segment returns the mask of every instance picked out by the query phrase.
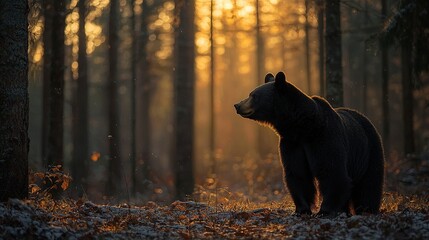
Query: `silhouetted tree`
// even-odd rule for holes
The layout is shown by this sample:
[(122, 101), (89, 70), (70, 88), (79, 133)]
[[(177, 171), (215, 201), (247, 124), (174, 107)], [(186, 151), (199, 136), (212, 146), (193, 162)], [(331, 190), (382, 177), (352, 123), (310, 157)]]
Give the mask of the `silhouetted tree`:
[(131, 42), (132, 40), (131, 47), (131, 86), (130, 91), (131, 113), (130, 141), (131, 145), (130, 157), (131, 175), (131, 194), (135, 195), (136, 191), (137, 180), (136, 171), (137, 171), (136, 166), (136, 105), (136, 89), (137, 67), (137, 43), (136, 20), (136, 14), (134, 9), (135, 5), (135, 0), (131, 0)]
[(64, 94), (65, 46), (64, 44), (65, 36), (64, 32), (65, 28), (66, 4), (64, 0), (55, 0), (53, 3), (54, 10), (53, 12), (51, 37), (52, 51), (50, 63), (51, 63), (51, 70), (49, 86), (49, 116), (48, 120), (49, 124), (48, 131), (47, 162), (48, 166), (55, 166), (59, 165), (63, 166), (63, 138), (64, 126), (63, 122), (64, 110)]
[(381, 34), (381, 38), (384, 44), (390, 44), (395, 41), (399, 43), (401, 47), (402, 84), (403, 106), (403, 116), (404, 154), (415, 153), (414, 124), (413, 118), (414, 114), (413, 108), (414, 106), (413, 92), (414, 86), (419, 84), (420, 80), (420, 73), (424, 70), (429, 70), (429, 36), (427, 33), (429, 30), (429, 21), (426, 20), (429, 18), (429, 1), (423, 0), (412, 0), (408, 1), (398, 1), (397, 10), (394, 15), (389, 18), (386, 25)]
[[(388, 67), (389, 63), (388, 52), (388, 45), (380, 41), (381, 54), (382, 86), (382, 114), (383, 132), (383, 136), (384, 142), (389, 141), (390, 134), (389, 119), (389, 71)], [(382, 7), (381, 8), (381, 18), (382, 22), (386, 22), (387, 12), (387, 0), (382, 0), (381, 3)]]
[[(262, 32), (261, 19), (261, 4), (260, 0), (256, 0), (255, 12), (256, 14), (256, 45), (257, 49), (256, 54), (256, 75), (257, 79), (256, 86), (258, 86), (264, 83), (265, 71), (265, 66), (264, 68), (265, 62), (264, 53), (265, 51), (264, 40)], [(266, 128), (259, 127), (257, 130), (257, 142), (259, 157), (263, 158), (267, 156), (272, 148), (270, 138), (272, 134), (270, 129)]]
[(308, 19), (309, 17), (309, 10), (310, 8), (309, 3), (310, 5), (309, 0), (305, 0), (305, 23), (304, 27), (305, 31), (305, 46), (306, 64), (306, 68), (307, 88), (307, 94), (311, 94), (311, 68), (310, 49), (310, 35), (309, 37), (310, 31), (310, 24)]
[(214, 175), (216, 170), (215, 147), (215, 108), (215, 63), (214, 40), (214, 26), (213, 22), (214, 22), (213, 16), (214, 8), (214, 0), (210, 0), (210, 84), (209, 88), (210, 93), (209, 98), (210, 109), (209, 130), (209, 143), (210, 165), (210, 175)]
[(194, 142), (194, 106), (195, 72), (195, 28), (194, 24), (195, 6), (195, 0), (190, 0), (186, 1), (180, 0), (176, 0), (175, 3), (176, 16), (178, 16), (178, 25), (175, 32), (175, 50), (176, 64), (174, 80), (174, 123), (175, 131), (173, 143), (173, 152), (172, 156), (175, 164), (174, 169), (175, 172), (176, 198), (182, 200), (188, 195), (192, 194), (194, 185), (194, 170), (193, 166)]
[(27, 17), (28, 11), (28, 4), (27, 0), (4, 0), (0, 2), (0, 118), (0, 201), (5, 201), (10, 198), (26, 198), (28, 195), (28, 156), (29, 144), (28, 131), (29, 117), (28, 74), (28, 57), (27, 53), (28, 47), (28, 21)]
[[(362, 112), (366, 114), (368, 110), (368, 78), (369, 80), (368, 71), (368, 60), (367, 45), (367, 41), (363, 41), (362, 62), (362, 70), (361, 68), (362, 74), (362, 99), (361, 97), (362, 105)], [(368, 0), (364, 0), (364, 18), (363, 22), (364, 22), (363, 26), (364, 28), (368, 27), (369, 14), (368, 11)]]
[(119, 38), (118, 34), (119, 14), (119, 4), (118, 0), (111, 0), (110, 3), (109, 28), (109, 34), (108, 38), (109, 46), (109, 71), (108, 94), (107, 96), (109, 109), (108, 110), (108, 136), (109, 154), (108, 173), (106, 191), (107, 195), (112, 196), (120, 192), (119, 191), (121, 186), (121, 172), (122, 168), (120, 154), (119, 119), (118, 110), (118, 96), (117, 92), (119, 84), (118, 73), (118, 56)]
[(340, 0), (325, 0), (325, 42), (326, 58), (325, 62), (326, 74), (325, 78), (326, 82), (327, 98), (330, 103), (335, 107), (343, 106), (343, 96), (342, 73), (342, 62), (341, 37), (340, 4)]
[(49, 124), (50, 90), (50, 85), (52, 70), (51, 60), (52, 58), (52, 32), (54, 8), (52, 0), (43, 0), (43, 14), (44, 18), (43, 37), (43, 46), (44, 50), (43, 59), (43, 83), (42, 116), (42, 137), (41, 141), (42, 151), (42, 162), (45, 168), (48, 164), (48, 142)]
[(319, 92), (320, 96), (325, 96), (325, 47), (324, 34), (325, 28), (324, 5), (324, 1), (322, 0), (317, 0), (317, 16), (318, 26), (317, 28), (318, 32), (319, 54), (319, 82), (320, 88)]
[(77, 194), (81, 195), (86, 188), (87, 183), (89, 155), (88, 144), (88, 86), (87, 59), (86, 48), (87, 40), (85, 30), (85, 21), (87, 12), (86, 7), (86, 0), (78, 0), (79, 24), (78, 36), (79, 40), (78, 61), (78, 71), (77, 86), (74, 92), (73, 115), (73, 129), (72, 133), (73, 137), (73, 147), (72, 174), (74, 186)]

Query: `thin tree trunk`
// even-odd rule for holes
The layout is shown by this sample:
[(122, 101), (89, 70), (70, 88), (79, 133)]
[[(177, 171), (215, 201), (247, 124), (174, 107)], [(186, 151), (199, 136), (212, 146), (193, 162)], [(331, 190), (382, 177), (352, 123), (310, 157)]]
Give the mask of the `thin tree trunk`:
[(214, 30), (213, 19), (214, 4), (214, 0), (210, 0), (210, 100), (209, 98), (210, 106), (210, 112), (209, 135), (209, 143), (210, 165), (210, 175), (214, 175), (216, 170), (215, 153), (215, 102), (214, 97), (215, 97), (214, 93), (215, 89), (215, 64), (214, 41), (213, 34)]
[(132, 40), (131, 47), (131, 87), (130, 91), (131, 113), (131, 120), (130, 135), (131, 151), (130, 155), (131, 177), (131, 193), (134, 197), (136, 193), (137, 176), (136, 175), (136, 113), (136, 89), (137, 67), (136, 68), (137, 60), (137, 44), (136, 21), (136, 15), (134, 10), (135, 4), (135, 0), (131, 0), (131, 42)]
[(106, 189), (106, 195), (113, 196), (119, 193), (121, 186), (121, 172), (122, 168), (120, 154), (119, 120), (118, 109), (118, 98), (117, 90), (119, 85), (118, 72), (118, 51), (119, 43), (118, 38), (119, 10), (119, 4), (118, 0), (111, 0), (110, 3), (109, 30), (109, 71), (108, 98), (108, 104), (109, 108), (108, 113), (109, 122), (108, 133), (109, 157), (108, 170), (108, 179)]
[(79, 12), (79, 25), (78, 36), (79, 40), (78, 63), (78, 72), (77, 87), (75, 91), (74, 98), (75, 98), (73, 112), (74, 119), (73, 124), (73, 151), (72, 174), (74, 181), (74, 185), (76, 189), (76, 193), (80, 196), (83, 194), (87, 187), (89, 153), (88, 138), (88, 79), (86, 47), (87, 40), (85, 31), (86, 7), (86, 0), (79, 0), (78, 4)]
[[(380, 43), (381, 53), (382, 80), (382, 112), (383, 134), (384, 143), (389, 142), (390, 133), (389, 120), (389, 71), (388, 66), (389, 62), (388, 53), (388, 48), (386, 44)], [(381, 0), (382, 7), (381, 12), (381, 20), (383, 24), (386, 19), (387, 15), (387, 0)]]
[[(410, 154), (415, 152), (414, 134), (413, 125), (413, 106), (414, 106), (413, 102), (412, 75), (412, 64), (411, 66), (412, 58), (412, 43), (411, 39), (408, 39), (401, 42), (401, 54), (402, 76), (402, 91), (403, 103), (402, 107), (403, 121), (404, 154)], [(411, 30), (408, 30), (408, 36), (412, 36)], [(410, 29), (412, 29), (413, 23), (410, 24)]]
[(320, 90), (319, 92), (320, 96), (324, 97), (325, 95), (325, 49), (324, 34), (325, 28), (324, 5), (324, 1), (322, 0), (317, 0), (317, 11), (318, 27), (318, 31), (319, 53), (319, 80)]
[(52, 70), (51, 71), (52, 45), (52, 39), (53, 11), (54, 9), (52, 0), (44, 0), (43, 3), (44, 23), (43, 38), (43, 46), (44, 50), (43, 61), (43, 94), (42, 105), (42, 137), (41, 141), (42, 149), (42, 163), (44, 168), (46, 168), (48, 164), (47, 156), (48, 150), (49, 117), (49, 108), (50, 106), (49, 101), (50, 85)]
[(141, 18), (139, 49), (139, 55), (140, 59), (139, 64), (139, 72), (140, 70), (139, 79), (139, 101), (141, 105), (139, 109), (141, 118), (139, 122), (141, 123), (141, 130), (140, 134), (141, 140), (140, 147), (141, 145), (141, 154), (140, 152), (141, 159), (138, 163), (136, 170), (140, 170), (142, 178), (137, 185), (143, 192), (148, 191), (146, 182), (150, 179), (149, 175), (151, 158), (151, 138), (152, 134), (151, 129), (150, 113), (151, 99), (151, 92), (152, 86), (150, 74), (150, 65), (148, 53), (149, 33), (149, 19), (152, 12), (156, 7), (153, 2), (150, 6), (148, 1), (143, 1), (141, 6), (143, 10)]
[(174, 154), (172, 155), (175, 160), (176, 190), (176, 198), (182, 200), (193, 192), (194, 182), (193, 153), (194, 155), (194, 106), (195, 62), (195, 48), (194, 44), (195, 36), (194, 16), (195, 12), (195, 0), (184, 1), (175, 0), (176, 8), (179, 19), (179, 24), (175, 33), (176, 69), (176, 73), (174, 83), (174, 93), (175, 105), (174, 109), (175, 133), (173, 150)]
[(340, 0), (326, 0), (325, 3), (326, 23), (325, 30), (326, 30), (325, 35), (326, 62), (326, 72), (327, 98), (330, 103), (335, 107), (343, 106), (343, 94), (342, 75), (341, 36), (340, 13)]
[(49, 99), (49, 117), (48, 121), (49, 123), (47, 155), (47, 162), (48, 166), (56, 166), (61, 165), (63, 168), (63, 137), (64, 127), (63, 123), (64, 109), (64, 82), (65, 60), (65, 47), (64, 43), (65, 37), (64, 31), (65, 27), (65, 17), (66, 5), (64, 0), (55, 0), (53, 6), (54, 6), (54, 10), (52, 22), (52, 33), (51, 37), (52, 41), (51, 70), (49, 88), (50, 86)]
[[(368, 74), (367, 63), (368, 61), (366, 47), (367, 49), (367, 42), (365, 41), (363, 42), (362, 63), (362, 74), (363, 72), (362, 81), (363, 81), (362, 86), (362, 111), (366, 114), (368, 110), (368, 105), (367, 107), (368, 101)], [(364, 0), (364, 26), (363, 26), (365, 29), (368, 25), (368, 20), (369, 16), (368, 11), (368, 0)]]
[(27, 18), (28, 10), (28, 2), (25, 0), (5, 0), (0, 2), (0, 108), (0, 201), (6, 201), (10, 198), (18, 198), (22, 199), (28, 197), (28, 162), (29, 140), (28, 135), (29, 113), (28, 78), (28, 22)]
[(307, 94), (311, 95), (311, 67), (310, 50), (309, 33), (310, 25), (308, 20), (309, 14), (309, 0), (305, 0), (305, 44), (306, 64), (306, 68), (307, 88)]
[[(257, 52), (256, 61), (257, 59), (256, 65), (257, 64), (256, 68), (257, 74), (256, 73), (257, 78), (256, 87), (264, 83), (265, 65), (264, 55), (265, 49), (263, 35), (261, 31), (262, 27), (261, 26), (261, 0), (256, 0), (256, 40)], [(267, 128), (257, 127), (257, 142), (259, 157), (263, 158), (267, 156), (271, 152), (272, 148), (272, 141), (269, 139), (272, 135), (271, 131)]]

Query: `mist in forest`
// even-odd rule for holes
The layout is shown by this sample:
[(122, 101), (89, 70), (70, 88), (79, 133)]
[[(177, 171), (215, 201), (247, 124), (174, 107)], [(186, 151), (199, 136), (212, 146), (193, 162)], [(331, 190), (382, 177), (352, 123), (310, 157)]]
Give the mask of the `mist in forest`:
[[(157, 200), (170, 201), (176, 197), (177, 189), (182, 189), (187, 197), (195, 191), (223, 187), (231, 188), (244, 182), (249, 183), (245, 191), (257, 191), (255, 186), (271, 177), (275, 183), (273, 191), (283, 191), (281, 166), (278, 157), (278, 138), (272, 130), (242, 118), (236, 114), (233, 105), (246, 97), (256, 87), (263, 84), (265, 73), (284, 71), (288, 80), (308, 95), (326, 96), (331, 86), (327, 83), (324, 60), (332, 51), (325, 51), (324, 17), (327, 13), (322, 1), (297, 0), (289, 1), (270, 0), (168, 1), (117, 0), (71, 1), (33, 1), (29, 19), (29, 78), (30, 112), (29, 135), (30, 139), (29, 166), (32, 171), (43, 171), (51, 164), (58, 165), (78, 183), (73, 188), (90, 199), (103, 201), (112, 197), (121, 199), (138, 196), (138, 201)], [(404, 65), (401, 44), (390, 38), (382, 43), (381, 37), (400, 7), (395, 1), (377, 1), (358, 0), (340, 2), (340, 41), (343, 106), (356, 109), (370, 118), (383, 138), (387, 164), (411, 155), (417, 158), (427, 159), (429, 142), (428, 75), (426, 71), (418, 72), (411, 85), (411, 105), (405, 105), (402, 69)], [(47, 74), (63, 77), (62, 96), (56, 96)], [(53, 132), (54, 111), (62, 112), (62, 132)], [(405, 131), (403, 111), (411, 107), (411, 130)], [(63, 110), (54, 107), (63, 98)], [(57, 39), (63, 30), (65, 39)], [(64, 55), (51, 56), (59, 51)], [(65, 13), (62, 20), (58, 11)], [(57, 63), (58, 58), (63, 58), (63, 62)], [(63, 21), (64, 26), (54, 24)], [(412, 140), (413, 146), (406, 146)], [(181, 179), (176, 176), (189, 176)], [(59, 146), (62, 150), (52, 149)]]

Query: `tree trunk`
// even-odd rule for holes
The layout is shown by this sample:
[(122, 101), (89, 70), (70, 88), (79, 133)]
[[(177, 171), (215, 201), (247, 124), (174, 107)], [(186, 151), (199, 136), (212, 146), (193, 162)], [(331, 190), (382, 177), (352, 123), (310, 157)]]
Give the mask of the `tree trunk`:
[[(143, 192), (147, 191), (147, 182), (150, 178), (149, 176), (151, 157), (151, 138), (152, 134), (151, 129), (150, 113), (152, 84), (149, 69), (150, 71), (150, 65), (148, 52), (149, 34), (149, 19), (154, 10), (158, 7), (157, 2), (155, 2), (150, 5), (147, 1), (142, 1), (142, 10), (140, 31), (139, 44), (139, 64), (138, 62), (139, 70), (139, 82), (137, 86), (138, 92), (138, 99), (139, 99), (137, 107), (139, 110), (139, 121), (140, 125), (139, 136), (140, 141), (139, 146), (140, 146), (139, 153), (140, 160), (137, 162), (137, 166), (134, 170), (136, 175), (136, 188), (140, 189)], [(140, 171), (142, 177), (139, 179), (136, 171)]]
[[(401, 42), (401, 54), (402, 76), (402, 89), (403, 105), (402, 105), (403, 123), (404, 152), (407, 155), (415, 152), (414, 135), (413, 124), (413, 103), (412, 70), (412, 64), (411, 66), (412, 58), (412, 43), (411, 39), (408, 39)], [(412, 36), (410, 31), (408, 29), (408, 36)], [(409, 25), (412, 26), (412, 23)], [(409, 28), (412, 29), (412, 27)]]
[(213, 37), (214, 29), (213, 18), (214, 4), (214, 0), (210, 0), (210, 87), (210, 97), (209, 101), (210, 105), (209, 134), (209, 146), (210, 166), (210, 170), (209, 174), (213, 177), (216, 173), (216, 169), (215, 148), (215, 100), (215, 63), (214, 40), (214, 35)]
[[(257, 67), (256, 65), (257, 78), (256, 87), (264, 83), (265, 74), (264, 47), (264, 41), (263, 36), (261, 32), (261, 20), (260, 13), (261, 5), (260, 0), (256, 0), (256, 45), (257, 49), (256, 60)], [(271, 130), (267, 128), (257, 127), (257, 142), (259, 157), (264, 158), (271, 152), (272, 147), (270, 138), (272, 135)]]
[[(368, 60), (367, 53), (366, 48), (367, 50), (367, 42), (363, 41), (362, 62), (362, 112), (366, 114), (367, 114), (368, 110), (368, 71), (367, 64)], [(364, 26), (362, 27), (366, 28), (368, 25), (368, 20), (369, 16), (368, 11), (368, 0), (364, 0)]]
[(28, 2), (25, 0), (4, 0), (0, 2), (0, 118), (0, 201), (6, 201), (10, 198), (18, 198), (22, 199), (28, 197), (28, 162), (29, 140), (28, 135), (29, 113), (28, 78), (28, 57), (27, 53), (28, 47), (28, 22), (27, 18), (28, 10)]
[(44, 0), (43, 3), (44, 23), (43, 38), (43, 46), (44, 50), (43, 61), (43, 83), (42, 116), (42, 143), (41, 141), (42, 149), (42, 164), (45, 169), (48, 165), (48, 159), (47, 155), (48, 151), (48, 144), (49, 122), (49, 108), (50, 106), (49, 101), (50, 85), (52, 70), (51, 66), (52, 50), (52, 38), (53, 12), (53, 4), (52, 0)]
[(175, 105), (174, 110), (175, 136), (174, 134), (173, 158), (175, 159), (176, 191), (176, 198), (182, 200), (193, 192), (194, 182), (193, 158), (194, 152), (194, 98), (195, 70), (195, 28), (194, 24), (195, 4), (194, 0), (185, 1), (181, 0), (175, 0), (177, 14), (179, 21), (175, 34), (176, 71), (174, 83), (174, 100)]
[(78, 4), (79, 12), (79, 25), (78, 36), (79, 40), (78, 63), (78, 71), (77, 88), (75, 89), (74, 100), (75, 98), (73, 109), (73, 149), (72, 172), (72, 176), (74, 180), (74, 187), (77, 195), (81, 196), (85, 191), (87, 186), (88, 168), (89, 155), (88, 136), (88, 83), (86, 45), (87, 42), (85, 30), (86, 8), (86, 0), (79, 0)]
[(130, 92), (131, 114), (130, 140), (131, 148), (130, 155), (131, 177), (131, 193), (134, 197), (136, 193), (137, 176), (136, 178), (136, 115), (136, 86), (137, 68), (136, 63), (137, 65), (137, 44), (136, 21), (136, 15), (134, 10), (135, 4), (135, 0), (131, 0), (131, 42), (132, 40), (131, 47), (131, 87)]
[(311, 68), (310, 49), (309, 35), (310, 29), (310, 25), (308, 20), (309, 14), (309, 0), (305, 0), (305, 44), (306, 64), (306, 68), (307, 88), (307, 94), (311, 95)]
[(319, 92), (320, 96), (324, 97), (325, 95), (325, 50), (324, 33), (325, 29), (324, 8), (324, 1), (322, 0), (317, 0), (317, 7), (318, 31), (319, 53), (319, 82), (320, 88)]
[(333, 107), (338, 107), (343, 106), (343, 96), (342, 73), (341, 29), (340, 12), (340, 0), (325, 0), (326, 25), (325, 32), (326, 65), (326, 72), (327, 98)]
[[(383, 139), (385, 143), (389, 141), (390, 134), (389, 119), (389, 71), (388, 66), (389, 62), (388, 53), (388, 48), (387, 44), (380, 43), (381, 53), (382, 80), (382, 112), (383, 134)], [(387, 17), (387, 0), (381, 0), (382, 7), (381, 12), (381, 20), (383, 24)]]
[(107, 184), (106, 189), (106, 195), (111, 196), (118, 194), (121, 188), (121, 172), (122, 168), (120, 156), (120, 146), (118, 104), (117, 90), (119, 85), (118, 72), (118, 51), (119, 43), (118, 38), (119, 10), (119, 4), (118, 0), (111, 0), (110, 3), (109, 30), (109, 34), (108, 38), (109, 44), (109, 71), (108, 96), (108, 107), (109, 105), (108, 114), (109, 123), (108, 130), (108, 136), (109, 156)]
[(64, 0), (55, 0), (53, 6), (54, 6), (54, 10), (52, 22), (52, 33), (51, 37), (52, 41), (51, 70), (49, 88), (49, 116), (48, 120), (49, 124), (48, 134), (47, 161), (48, 166), (54, 166), (61, 165), (63, 168), (63, 132), (64, 128), (63, 121), (64, 111), (63, 113), (64, 105), (64, 73), (65, 67), (64, 63), (65, 55), (65, 48), (64, 44), (65, 36), (64, 32), (65, 26), (65, 11), (66, 5)]

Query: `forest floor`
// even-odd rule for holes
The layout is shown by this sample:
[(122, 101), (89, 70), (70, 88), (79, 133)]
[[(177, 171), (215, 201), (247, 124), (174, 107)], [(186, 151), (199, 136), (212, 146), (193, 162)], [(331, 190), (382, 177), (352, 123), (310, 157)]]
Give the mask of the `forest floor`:
[[(281, 181), (277, 177), (269, 178), (270, 170), (267, 169), (262, 179), (259, 175), (250, 175), (256, 171), (239, 171), (248, 177), (247, 182), (253, 182), (252, 187), (239, 190), (231, 185), (229, 189), (218, 187), (214, 188), (212, 182), (207, 187), (198, 187), (192, 201), (163, 203), (150, 201), (140, 204), (96, 204), (87, 200), (74, 200), (70, 199), (54, 200), (38, 191), (33, 191), (29, 199), (24, 201), (12, 199), (5, 203), (0, 203), (0, 239), (150, 239), (280, 239), (289, 238), (312, 239), (429, 239), (429, 163), (414, 166), (399, 164), (390, 168), (386, 177), (386, 191), (383, 196), (381, 213), (377, 215), (361, 215), (347, 216), (343, 214), (335, 217), (297, 216), (293, 214), (294, 206), (288, 194), (283, 192)], [(257, 172), (264, 172), (265, 170), (256, 166)]]
[(307, 216), (294, 216), (291, 203), (287, 201), (283, 202), (281, 207), (275, 204), (258, 208), (241, 203), (234, 207), (228, 206), (212, 207), (205, 204), (192, 201), (182, 202), (177, 201), (165, 206), (159, 206), (153, 202), (149, 202), (144, 206), (139, 207), (124, 205), (117, 206), (99, 205), (89, 202), (67, 200), (55, 201), (30, 201), (10, 200), (6, 203), (0, 205), (0, 239), (146, 239), (200, 239), (205, 238), (228, 239), (282, 239), (287, 238), (320, 239), (326, 238), (345, 239), (429, 239), (429, 205), (428, 196), (419, 198), (402, 196), (395, 194), (385, 193), (382, 213), (378, 215), (359, 215), (351, 216), (341, 215), (330, 218)]

